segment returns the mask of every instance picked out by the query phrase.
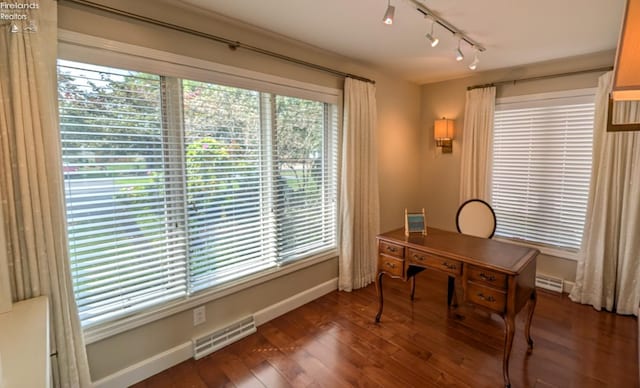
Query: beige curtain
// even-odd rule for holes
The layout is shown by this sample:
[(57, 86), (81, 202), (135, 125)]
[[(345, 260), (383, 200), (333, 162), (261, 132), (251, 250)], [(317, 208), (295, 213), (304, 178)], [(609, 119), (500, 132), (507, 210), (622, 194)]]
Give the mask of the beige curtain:
[[(640, 303), (640, 215), (640, 132), (606, 133), (608, 98), (612, 83), (612, 72), (600, 76), (596, 100), (593, 149), (593, 163), (585, 228), (578, 266), (576, 284), (569, 297), (574, 301), (591, 305), (598, 310), (604, 309), (622, 314), (637, 314)], [(640, 105), (636, 102), (625, 102), (625, 107), (617, 112), (627, 121), (640, 122)]]
[(344, 95), (344, 119), (342, 143), (340, 202), (340, 229), (339, 290), (348, 291), (364, 287), (374, 280), (377, 269), (376, 236), (379, 232), (379, 205), (376, 126), (376, 108), (375, 85), (369, 83), (347, 78), (345, 82)]
[[(8, 269), (6, 236), (4, 232), (4, 222), (1, 222), (4, 218), (1, 204), (0, 206), (0, 314), (10, 311), (12, 308), (12, 301)], [(1, 361), (0, 359), (0, 383), (1, 381)]]
[(461, 167), (460, 178), (460, 203), (473, 198), (477, 198), (490, 202), (491, 195), (492, 140), (496, 87), (491, 87), (467, 90), (462, 139)]
[[(12, 26), (4, 23), (0, 32), (0, 198), (3, 217), (2, 221), (6, 244), (10, 286), (14, 302), (47, 294), (50, 304), (52, 353), (57, 354), (53, 361), (54, 382), (60, 387), (84, 387), (90, 385), (86, 355), (71, 284), (70, 268), (67, 253), (59, 132), (57, 118), (56, 62), (57, 32), (57, 6), (54, 0), (40, 0), (38, 9), (18, 12), (27, 16), (27, 20), (17, 22)], [(34, 3), (30, 1), (17, 1), (21, 3)], [(30, 31), (24, 27), (33, 27)]]

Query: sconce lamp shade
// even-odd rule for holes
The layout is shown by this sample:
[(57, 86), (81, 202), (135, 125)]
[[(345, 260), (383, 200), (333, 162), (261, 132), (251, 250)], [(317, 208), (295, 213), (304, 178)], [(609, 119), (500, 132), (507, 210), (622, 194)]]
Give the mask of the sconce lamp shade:
[(614, 101), (633, 100), (640, 100), (640, 0), (628, 0), (624, 19), (619, 40), (614, 75), (614, 84), (612, 90), (611, 97)]
[(454, 134), (454, 120), (450, 119), (443, 118), (435, 120), (434, 125), (434, 137), (436, 141), (436, 146), (441, 148), (442, 153), (452, 153), (452, 147), (453, 143), (452, 141)]
[(435, 120), (434, 127), (434, 137), (436, 140), (447, 139), (453, 139), (454, 133), (454, 120), (450, 119), (443, 118)]

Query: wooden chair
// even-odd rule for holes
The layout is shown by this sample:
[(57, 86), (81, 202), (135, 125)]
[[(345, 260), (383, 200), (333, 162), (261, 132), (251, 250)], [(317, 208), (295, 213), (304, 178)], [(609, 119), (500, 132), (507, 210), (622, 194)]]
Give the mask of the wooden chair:
[[(484, 238), (492, 238), (495, 233), (497, 223), (495, 213), (490, 205), (485, 201), (478, 199), (470, 199), (463, 203), (459, 208), (456, 215), (456, 227), (458, 232), (464, 234)], [(455, 294), (455, 278), (449, 275), (448, 282), (448, 305), (458, 306)]]
[[(492, 238), (495, 232), (497, 223), (495, 213), (490, 205), (485, 201), (478, 199), (470, 199), (462, 204), (457, 211), (456, 220), (456, 226), (459, 233), (484, 238)], [(449, 275), (448, 284), (448, 304), (454, 306), (458, 304), (455, 297), (455, 278)], [(414, 300), (415, 294), (415, 275), (423, 269), (416, 269), (415, 273), (410, 273), (410, 287), (411, 291), (410, 296), (411, 300)]]
[(470, 199), (462, 204), (459, 208), (456, 217), (456, 226), (459, 233), (484, 238), (492, 238), (496, 229), (496, 218), (495, 213), (490, 205), (484, 201), (479, 199)]

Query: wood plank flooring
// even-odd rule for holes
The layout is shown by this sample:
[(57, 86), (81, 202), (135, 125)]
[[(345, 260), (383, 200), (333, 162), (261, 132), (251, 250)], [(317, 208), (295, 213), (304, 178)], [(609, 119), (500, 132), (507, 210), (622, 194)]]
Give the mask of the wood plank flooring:
[[(189, 360), (139, 383), (135, 387), (394, 387), (502, 387), (501, 363), (503, 342), (503, 324), (501, 318), (463, 304), (450, 314), (446, 307), (447, 277), (440, 274), (426, 271), (417, 278), (416, 298), (413, 304), (409, 299), (409, 284), (384, 278), (385, 308), (380, 325), (374, 323), (377, 301), (374, 285), (351, 293), (333, 292), (259, 327), (257, 333), (200, 360)], [(512, 388), (527, 388), (638, 387), (637, 318), (596, 311), (591, 307), (573, 303), (567, 297), (540, 291), (532, 326), (534, 349), (532, 355), (527, 355), (523, 330), (524, 312), (519, 315), (510, 366)]]

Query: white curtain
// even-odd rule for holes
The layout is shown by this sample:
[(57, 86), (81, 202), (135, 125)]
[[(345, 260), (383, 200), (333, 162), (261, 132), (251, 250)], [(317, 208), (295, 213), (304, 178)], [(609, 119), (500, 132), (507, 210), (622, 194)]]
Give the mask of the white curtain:
[[(0, 203), (2, 207), (4, 239), (6, 243), (10, 286), (13, 300), (18, 301), (43, 295), (48, 295), (50, 306), (52, 353), (57, 354), (52, 363), (55, 385), (63, 387), (90, 387), (90, 381), (84, 344), (73, 294), (67, 250), (57, 105), (56, 71), (57, 43), (57, 6), (55, 0), (39, 0), (37, 9), (14, 12), (26, 15), (27, 19), (11, 25), (3, 23), (0, 33)], [(34, 3), (29, 0), (17, 0), (21, 3)], [(4, 13), (13, 13), (5, 9)]]
[(376, 101), (374, 84), (347, 78), (344, 89), (344, 119), (342, 143), (340, 199), (340, 229), (339, 290), (348, 291), (364, 287), (374, 280), (377, 268), (376, 236), (379, 232), (379, 205), (376, 126)]
[[(608, 98), (612, 83), (612, 72), (600, 76), (596, 100), (593, 152), (593, 163), (585, 228), (578, 266), (576, 284), (569, 297), (574, 301), (592, 305), (598, 310), (604, 309), (622, 314), (637, 314), (640, 301), (640, 132), (606, 133)], [(618, 111), (627, 121), (640, 122), (640, 105), (636, 102), (625, 102), (626, 108)]]
[(460, 175), (460, 203), (473, 198), (477, 198), (490, 202), (491, 196), (492, 137), (495, 106), (496, 87), (491, 87), (467, 90), (462, 138), (461, 170)]

